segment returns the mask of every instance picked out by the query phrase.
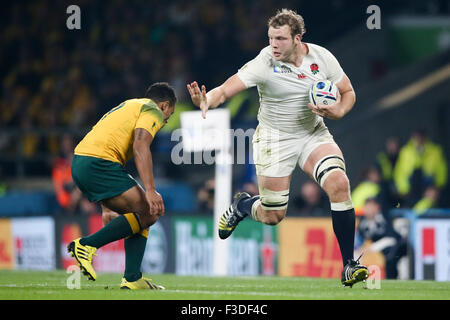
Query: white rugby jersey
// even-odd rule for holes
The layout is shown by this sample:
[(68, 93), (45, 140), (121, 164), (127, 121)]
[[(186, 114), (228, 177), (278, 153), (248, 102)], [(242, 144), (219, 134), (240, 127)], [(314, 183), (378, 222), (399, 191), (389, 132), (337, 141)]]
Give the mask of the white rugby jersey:
[(309, 90), (314, 81), (327, 79), (335, 83), (340, 81), (344, 73), (336, 58), (326, 49), (318, 45), (306, 43), (310, 52), (304, 57), (300, 67), (273, 59), (271, 47), (268, 46), (261, 50), (258, 56), (244, 65), (237, 74), (247, 88), (257, 86), (260, 99), (260, 106), (258, 114), (258, 121), (265, 126), (289, 133), (306, 133), (311, 132), (322, 118), (316, 115), (308, 108), (309, 96)]

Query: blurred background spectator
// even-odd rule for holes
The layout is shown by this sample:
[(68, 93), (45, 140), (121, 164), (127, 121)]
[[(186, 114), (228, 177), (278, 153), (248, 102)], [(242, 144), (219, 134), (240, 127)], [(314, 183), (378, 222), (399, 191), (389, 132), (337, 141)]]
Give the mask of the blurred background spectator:
[(393, 174), (395, 166), (396, 165), (400, 149), (400, 145), (399, 138), (395, 136), (392, 136), (387, 138), (384, 145), (384, 149), (376, 155), (375, 165), (378, 169), (381, 175), (381, 179), (380, 184), (383, 191), (385, 192), (386, 200), (384, 208), (387, 206), (394, 207), (399, 203), (399, 198), (397, 190), (394, 183)]
[(384, 146), (384, 150), (378, 153), (376, 157), (376, 164), (381, 174), (382, 181), (391, 182), (393, 178), (393, 171), (397, 161), (400, 148), (398, 137), (391, 137), (387, 138)]
[(402, 238), (400, 234), (394, 230), (391, 217), (383, 211), (381, 211), (381, 206), (379, 202), (376, 198), (368, 198), (365, 202), (363, 210), (364, 215), (360, 218), (357, 230), (357, 237), (356, 246), (359, 252), (358, 256), (362, 253), (367, 254), (371, 252), (381, 252), (385, 259), (386, 279), (397, 279), (398, 273), (397, 264), (401, 257), (407, 255), (407, 244), (406, 239)]
[(328, 198), (326, 194), (322, 190), (316, 182), (310, 181), (306, 181), (301, 187), (299, 195), (294, 197), (293, 205), (293, 209), (289, 211), (289, 216), (304, 216), (325, 217), (330, 215), (330, 206)]
[(399, 194), (401, 196), (405, 206), (412, 207), (422, 199), (426, 190), (431, 186), (435, 187), (434, 196), (437, 202), (436, 192), (443, 189), (446, 185), (447, 181), (447, 163), (441, 146), (431, 141), (423, 129), (419, 129), (414, 131), (408, 143), (402, 147), (394, 171), (394, 181)]
[(259, 193), (258, 185), (256, 183), (252, 182), (249, 181), (249, 182), (244, 183), (243, 187), (240, 189), (244, 192), (246, 192), (252, 196), (258, 195)]
[(1, 198), (5, 194), (7, 190), (7, 186), (5, 181), (4, 181), (2, 168), (0, 166), (0, 196)]
[(356, 214), (361, 216), (363, 213), (363, 208), (365, 203), (367, 199), (377, 197), (377, 196), (381, 197), (381, 179), (380, 174), (376, 166), (371, 166), (364, 169), (362, 173), (362, 177), (361, 182), (354, 187), (351, 194)]
[(76, 188), (72, 178), (71, 171), (71, 167), (74, 147), (72, 139), (74, 138), (67, 134), (62, 137), (61, 146), (61, 151), (59, 156), (55, 158), (53, 164), (52, 173), (52, 177), (56, 195), (58, 202), (63, 209), (67, 211), (73, 211), (75, 206), (72, 202), (72, 194)]
[(214, 202), (215, 180), (213, 179), (209, 179), (207, 180), (206, 180), (203, 186), (198, 190), (197, 197), (197, 212), (200, 213), (209, 214), (213, 214), (214, 212)]
[(418, 215), (423, 214), (427, 212), (427, 210), (438, 207), (438, 203), (440, 194), (440, 192), (438, 188), (432, 185), (426, 188), (421, 199), (414, 204), (413, 209)]
[(99, 209), (95, 203), (92, 203), (85, 198), (72, 179), (71, 170), (74, 148), (73, 137), (69, 134), (64, 134), (61, 139), (61, 148), (59, 156), (53, 161), (52, 174), (52, 179), (57, 200), (64, 213), (71, 214), (87, 214), (99, 212)]

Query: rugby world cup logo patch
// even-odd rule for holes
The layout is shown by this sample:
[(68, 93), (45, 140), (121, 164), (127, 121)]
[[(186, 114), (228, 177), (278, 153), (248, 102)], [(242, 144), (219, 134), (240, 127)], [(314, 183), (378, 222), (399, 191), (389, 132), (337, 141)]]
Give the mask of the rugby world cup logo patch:
[(274, 66), (273, 69), (274, 73), (281, 73), (285, 74), (286, 73), (292, 73), (292, 71), (289, 67), (282, 65), (280, 66)]

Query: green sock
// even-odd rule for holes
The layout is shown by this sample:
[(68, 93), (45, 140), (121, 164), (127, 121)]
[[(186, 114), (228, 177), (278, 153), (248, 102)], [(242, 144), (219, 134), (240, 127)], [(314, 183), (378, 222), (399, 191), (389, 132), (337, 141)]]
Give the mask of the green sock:
[(147, 237), (143, 236), (141, 233), (125, 239), (124, 243), (126, 259), (125, 260), (125, 269), (124, 276), (127, 281), (131, 282), (136, 281), (142, 277), (141, 266), (143, 258), (145, 251), (147, 241)]
[(107, 244), (121, 239), (132, 235), (139, 232), (139, 227), (135, 226), (139, 224), (137, 219), (134, 214), (125, 214), (115, 218), (105, 226), (101, 229), (95, 233), (89, 236), (80, 239), (80, 244), (99, 248)]

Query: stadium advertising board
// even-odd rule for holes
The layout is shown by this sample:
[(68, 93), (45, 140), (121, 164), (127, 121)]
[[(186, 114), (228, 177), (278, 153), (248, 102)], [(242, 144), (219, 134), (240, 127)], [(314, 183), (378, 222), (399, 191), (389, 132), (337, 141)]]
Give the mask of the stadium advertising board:
[[(150, 228), (149, 236), (142, 263), (142, 272), (156, 274), (156, 273), (173, 272), (173, 268), (170, 235), (170, 219), (163, 217)], [(114, 272), (123, 273), (125, 268), (125, 258), (124, 239), (106, 245), (98, 250), (97, 255), (94, 259), (94, 268), (100, 272)], [(101, 215), (93, 215), (89, 217), (89, 235), (103, 227), (103, 224)]]
[(142, 263), (142, 272), (154, 274), (163, 273), (170, 273), (174, 272), (173, 261), (173, 256), (170, 225), (170, 217), (164, 216), (159, 219), (155, 224), (151, 226), (145, 252)]
[[(93, 265), (95, 270), (101, 272), (123, 272), (125, 267), (125, 262), (124, 239), (112, 242), (98, 249), (97, 256), (93, 260)], [(100, 215), (90, 215), (89, 218), (89, 234), (95, 233), (103, 227), (102, 216)]]
[(415, 226), (415, 280), (427, 280), (450, 281), (450, 219), (417, 219)]
[(175, 263), (175, 273), (182, 275), (210, 275), (213, 271), (213, 257), (212, 218), (198, 218), (192, 217), (188, 218), (174, 217), (173, 222)]
[(240, 223), (238, 228), (234, 231), (233, 235), (230, 239), (229, 258), (228, 275), (253, 275), (257, 274), (268, 275), (275, 275), (277, 272), (277, 261), (278, 247), (276, 242), (277, 236), (277, 227), (265, 225), (261, 223), (256, 223), (250, 220), (245, 220)]
[(84, 215), (71, 216), (67, 215), (61, 216), (55, 216), (55, 241), (56, 255), (56, 267), (59, 268), (67, 269), (69, 266), (77, 264), (75, 258), (71, 257), (67, 250), (68, 244), (73, 240), (80, 237), (88, 235), (88, 217)]
[(54, 221), (52, 217), (34, 217), (32, 218), (13, 218), (11, 221), (13, 245), (14, 244), (15, 266), (18, 269), (53, 270), (56, 266), (55, 251), (55, 246)]
[[(229, 240), (230, 244), (228, 249), (230, 258), (227, 267), (227, 275), (253, 275), (264, 274), (269, 275), (276, 274), (277, 256), (276, 231), (276, 227), (271, 227), (249, 221), (243, 221), (236, 230), (233, 235)], [(213, 231), (213, 221), (212, 217), (192, 217), (173, 217), (173, 231), (175, 262), (175, 273), (183, 275), (213, 275)]]
[(279, 226), (279, 274), (282, 276), (301, 276), (331, 278), (339, 278), (342, 268), (342, 264), (340, 250), (332, 228), (331, 220), (327, 218), (286, 218)]
[(11, 219), (0, 219), (0, 269), (12, 269), (14, 266), (13, 243), (12, 240)]

